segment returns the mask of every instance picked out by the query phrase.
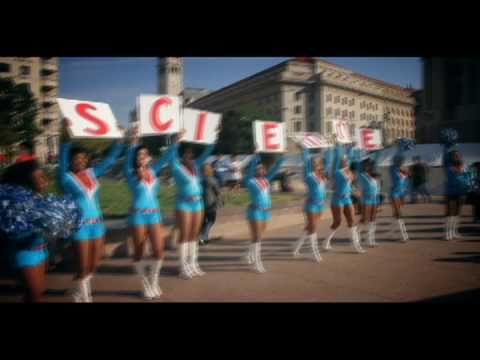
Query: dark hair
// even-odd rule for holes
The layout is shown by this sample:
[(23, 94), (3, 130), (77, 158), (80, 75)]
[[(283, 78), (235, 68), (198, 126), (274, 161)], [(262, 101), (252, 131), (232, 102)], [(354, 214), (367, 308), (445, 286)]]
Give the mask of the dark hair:
[(148, 148), (144, 145), (140, 145), (135, 149), (135, 153), (133, 159), (132, 158), (133, 163), (132, 165), (133, 169), (137, 169), (138, 168), (137, 161), (138, 154), (141, 150), (145, 149), (148, 150)]
[(22, 147), (26, 149), (31, 153), (33, 153), (33, 143), (30, 141), (25, 141), (21, 143), (20, 142), (20, 147)]
[(374, 163), (372, 159), (371, 158), (367, 158), (361, 162), (362, 166), (362, 169), (364, 169), (370, 166), (373, 171), (373, 167)]
[(30, 189), (35, 190), (33, 179), (33, 172), (41, 168), (39, 164), (36, 160), (25, 161), (16, 163), (8, 167), (4, 172), (2, 177), (1, 182), (6, 184), (22, 186)]
[(78, 145), (76, 146), (71, 148), (70, 153), (70, 157), (71, 159), (78, 154), (79, 154), (83, 153), (88, 155), (89, 153), (87, 149), (82, 146)]

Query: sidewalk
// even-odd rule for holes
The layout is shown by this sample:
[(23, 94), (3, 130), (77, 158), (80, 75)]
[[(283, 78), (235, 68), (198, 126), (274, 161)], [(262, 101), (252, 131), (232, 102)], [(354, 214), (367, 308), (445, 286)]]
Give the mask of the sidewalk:
[[(308, 243), (303, 249), (304, 257), (293, 260), (291, 253), (293, 245), (303, 228), (301, 204), (284, 209), (275, 210), (262, 245), (262, 253), (267, 273), (260, 275), (251, 271), (242, 258), (250, 241), (247, 226), (242, 214), (223, 216), (215, 232), (224, 234), (224, 239), (201, 247), (199, 261), (207, 276), (186, 281), (178, 278), (177, 255), (176, 251), (167, 250), (160, 281), (164, 294), (157, 302), (253, 302), (416, 302), (420, 301), (439, 302), (471, 302), (480, 301), (480, 226), (470, 224), (471, 207), (467, 206), (460, 231), (464, 234), (463, 239), (450, 242), (444, 241), (444, 225), (443, 206), (439, 204), (426, 204), (406, 205), (404, 215), (411, 241), (403, 243), (386, 235), (391, 228), (390, 206), (385, 206), (378, 219), (377, 234), (378, 248), (368, 248), (366, 254), (356, 254), (351, 249), (348, 230), (343, 223), (332, 243), (333, 250), (327, 253), (322, 252), (323, 261), (319, 264), (314, 262), (309, 255)], [(141, 302), (139, 280), (132, 270), (131, 259), (126, 256), (125, 231), (117, 230), (118, 239), (111, 240), (120, 244), (102, 263), (93, 281), (95, 302)], [(50, 302), (70, 302), (64, 291), (71, 286), (71, 270), (66, 266), (48, 274), (48, 293), (45, 299)], [(18, 301), (19, 297), (14, 281), (10, 279), (0, 279), (0, 302)], [(319, 226), (319, 238), (323, 239), (329, 232), (330, 219), (326, 216)]]

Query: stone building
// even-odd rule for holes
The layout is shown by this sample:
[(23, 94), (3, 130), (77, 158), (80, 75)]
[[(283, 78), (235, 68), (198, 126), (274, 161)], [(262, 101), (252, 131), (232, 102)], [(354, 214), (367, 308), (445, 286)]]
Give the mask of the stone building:
[(332, 119), (343, 119), (349, 122), (351, 131), (361, 126), (381, 126), (384, 130), (386, 144), (392, 143), (398, 137), (415, 138), (415, 101), (412, 96), (413, 90), (375, 79), (320, 59), (310, 58), (293, 58), (209, 94), (191, 103), (190, 107), (217, 112), (222, 112), (247, 106), (255, 106), (265, 111), (272, 120), (279, 120), (286, 123), (289, 133), (304, 131), (316, 131), (326, 135), (332, 133)]
[(56, 100), (59, 88), (59, 69), (58, 58), (54, 57), (0, 57), (0, 77), (10, 78), (18, 84), (26, 84), (28, 88), (37, 101), (39, 108), (36, 121), (42, 132), (34, 141), (34, 149), (36, 154), (40, 161), (45, 162), (47, 161), (49, 153), (57, 157), (59, 146), (60, 119), (59, 110)]

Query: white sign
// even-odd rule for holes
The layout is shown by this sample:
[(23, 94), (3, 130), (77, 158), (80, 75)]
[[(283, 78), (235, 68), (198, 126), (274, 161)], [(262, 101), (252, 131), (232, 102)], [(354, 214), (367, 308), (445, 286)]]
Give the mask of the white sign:
[(326, 138), (318, 133), (300, 132), (298, 133), (294, 133), (292, 137), (291, 137), (296, 143), (300, 144), (305, 148), (312, 149), (332, 147), (331, 141)]
[(218, 131), (221, 121), (221, 114), (188, 108), (184, 108), (182, 113), (183, 127), (186, 131), (181, 141), (184, 142), (188, 142), (204, 144), (211, 144), (216, 142), (218, 137)]
[(285, 152), (286, 147), (285, 130), (285, 124), (271, 121), (261, 121), (257, 120), (253, 122), (253, 127), (255, 147), (256, 148), (255, 152), (278, 153)]
[(57, 98), (57, 102), (63, 117), (67, 119), (69, 124), (68, 129), (71, 137), (76, 138), (123, 138), (123, 133), (119, 128), (115, 117), (109, 105), (105, 103)]
[(165, 135), (179, 132), (181, 123), (181, 101), (180, 97), (167, 95), (140, 95), (137, 100), (137, 115), (140, 123), (139, 134), (144, 136)]
[(361, 129), (356, 129), (356, 139), (357, 147), (366, 150), (377, 150), (382, 148), (382, 134), (379, 129), (363, 128)]
[(350, 134), (350, 130), (347, 122), (343, 120), (332, 120), (332, 124), (333, 132), (336, 136), (337, 141), (340, 143), (351, 143), (352, 141)]

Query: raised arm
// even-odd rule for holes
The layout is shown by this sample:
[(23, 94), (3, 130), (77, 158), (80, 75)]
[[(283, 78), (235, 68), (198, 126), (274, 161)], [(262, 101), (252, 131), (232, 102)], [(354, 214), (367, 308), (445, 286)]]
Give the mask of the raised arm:
[(195, 161), (196, 166), (200, 168), (206, 161), (213, 151), (215, 144), (209, 144), (202, 153)]
[(71, 142), (67, 141), (69, 142), (63, 142), (60, 147), (59, 165), (58, 170), (58, 175), (60, 183), (63, 186), (66, 176), (68, 172), (70, 160), (70, 156)]
[(331, 168), (333, 160), (333, 150), (330, 146), (325, 152), (324, 157), (324, 171), (328, 178), (329, 177), (331, 176)]
[(282, 156), (269, 171), (266, 177), (268, 181), (272, 181), (275, 176), (281, 167), (286, 158), (285, 156)]
[(249, 163), (245, 178), (245, 181), (247, 181), (255, 177), (255, 173), (256, 167), (260, 159), (258, 154), (254, 154)]
[(124, 164), (124, 172), (128, 182), (130, 184), (134, 183), (136, 175), (135, 174), (135, 170), (133, 165), (133, 161), (136, 150), (138, 146), (139, 145), (130, 145), (127, 150), (127, 155), (126, 160)]
[(178, 143), (173, 143), (169, 148), (162, 156), (152, 167), (154, 171), (157, 175), (166, 164), (170, 162), (174, 155), (178, 153)]
[(306, 148), (304, 148), (302, 152), (302, 157), (304, 165), (304, 177), (313, 172), (312, 157), (310, 151)]
[(123, 143), (115, 142), (111, 149), (107, 155), (104, 160), (103, 160), (93, 168), (94, 174), (98, 177), (102, 176), (107, 172), (110, 167), (112, 167), (122, 152), (125, 146)]
[(344, 148), (342, 144), (337, 144), (335, 147), (335, 153), (334, 168), (334, 172), (340, 169), (341, 167), (342, 162), (342, 158), (344, 154)]

